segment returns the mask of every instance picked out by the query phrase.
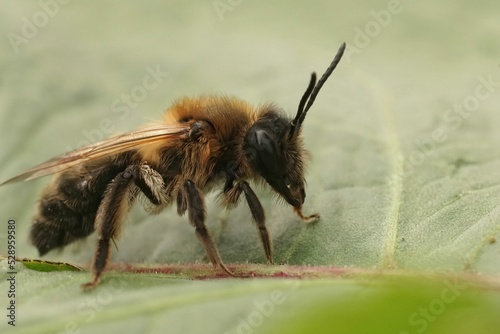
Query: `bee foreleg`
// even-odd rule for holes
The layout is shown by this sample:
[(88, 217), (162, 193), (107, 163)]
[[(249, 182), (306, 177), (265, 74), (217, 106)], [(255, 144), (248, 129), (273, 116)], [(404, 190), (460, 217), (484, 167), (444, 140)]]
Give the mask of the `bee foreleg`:
[(95, 287), (99, 284), (101, 276), (108, 262), (110, 253), (110, 240), (117, 236), (124, 216), (127, 213), (130, 206), (129, 198), (129, 194), (132, 185), (138, 174), (138, 165), (131, 165), (124, 171), (116, 175), (114, 179), (108, 185), (98, 209), (95, 222), (95, 226), (98, 238), (97, 247), (92, 266), (93, 276), (93, 280), (81, 286), (87, 290)]
[(203, 245), (211, 262), (215, 267), (219, 267), (232, 277), (234, 275), (223, 263), (217, 248), (212, 239), (206, 227), (205, 222), (206, 210), (202, 194), (191, 180), (185, 181), (181, 190), (183, 193), (178, 195), (177, 199), (178, 203), (178, 212), (182, 212), (182, 209), (187, 208), (190, 223), (194, 226), (197, 236)]
[(246, 200), (251, 212), (253, 220), (256, 224), (259, 230), (260, 238), (263, 245), (266, 257), (270, 263), (273, 263), (272, 248), (271, 240), (265, 223), (265, 212), (257, 196), (246, 181), (239, 181), (233, 188), (225, 189), (224, 192), (227, 204), (236, 204), (242, 191), (245, 195)]

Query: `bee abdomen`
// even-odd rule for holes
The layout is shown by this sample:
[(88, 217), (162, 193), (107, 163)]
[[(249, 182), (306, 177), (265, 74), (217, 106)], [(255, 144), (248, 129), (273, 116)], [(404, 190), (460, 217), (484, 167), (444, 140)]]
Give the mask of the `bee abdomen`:
[(29, 239), (42, 255), (53, 249), (63, 247), (75, 241), (86, 237), (94, 232), (95, 228), (94, 223), (97, 211), (106, 188), (113, 178), (130, 163), (129, 154), (124, 153), (110, 161), (106, 160), (92, 165), (82, 165), (75, 169), (69, 170), (55, 177), (54, 181), (45, 189), (37, 206), (37, 212), (34, 217)]
[(30, 234), (30, 240), (36, 246), (41, 256), (53, 249), (62, 247), (78, 239), (84, 238), (94, 231), (94, 222), (96, 210), (92, 210), (86, 215), (75, 211), (71, 209), (58, 197), (44, 197), (39, 203), (39, 210), (34, 219)]

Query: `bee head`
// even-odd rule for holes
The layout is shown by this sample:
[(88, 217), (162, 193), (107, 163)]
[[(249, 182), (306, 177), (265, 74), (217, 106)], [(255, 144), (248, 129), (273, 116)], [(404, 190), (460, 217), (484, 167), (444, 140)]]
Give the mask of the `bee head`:
[(342, 57), (346, 45), (343, 43), (332, 62), (318, 82), (316, 80), (316, 74), (312, 73), (309, 84), (299, 103), (298, 109), (294, 119), (290, 120), (280, 115), (271, 108), (267, 111), (254, 123), (245, 136), (244, 141), (244, 149), (247, 159), (254, 170), (279, 194), (291, 205), (297, 208), (301, 207), (305, 199), (304, 159), (305, 153), (302, 144), (301, 127), (307, 113), (313, 104), (315, 99), (321, 88), (335, 68)]
[(244, 150), (247, 159), (252, 168), (282, 197), (291, 205), (295, 207), (300, 207), (304, 201), (305, 197), (304, 184), (304, 150), (302, 146), (302, 140), (298, 133), (290, 137), (292, 128), (290, 120), (273, 110), (267, 110), (259, 120), (254, 123), (247, 133), (244, 139)]

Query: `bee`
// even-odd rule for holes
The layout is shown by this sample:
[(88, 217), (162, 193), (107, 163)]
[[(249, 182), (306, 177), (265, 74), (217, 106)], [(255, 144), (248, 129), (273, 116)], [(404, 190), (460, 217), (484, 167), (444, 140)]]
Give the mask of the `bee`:
[(273, 104), (254, 107), (239, 99), (220, 96), (207, 96), (179, 99), (166, 111), (162, 121), (58, 156), (32, 168), (4, 182), (26, 181), (53, 174), (52, 182), (43, 190), (37, 205), (30, 233), (30, 241), (38, 249), (40, 256), (97, 232), (97, 245), (91, 268), (93, 275), (91, 281), (83, 285), (83, 289), (92, 289), (98, 285), (109, 260), (111, 242), (118, 238), (124, 218), (133, 204), (140, 198), (148, 211), (155, 214), (175, 203), (180, 217), (186, 213), (213, 266), (231, 276), (235, 276), (224, 264), (205, 224), (206, 208), (203, 194), (221, 186), (220, 200), (223, 207), (235, 206), (243, 194), (258, 230), (266, 258), (271, 264), (273, 259), (270, 235), (266, 226), (264, 209), (249, 182), (268, 184), (276, 194), (293, 207), (294, 212), (305, 222), (318, 221), (319, 214), (303, 215), (302, 206), (306, 197), (304, 176), (307, 153), (303, 145), (302, 124), (318, 93), (339, 62), (345, 49), (345, 43), (342, 43), (334, 59), (318, 82), (313, 72), (308, 86), (299, 103), (297, 112), (293, 120), (286, 116)]

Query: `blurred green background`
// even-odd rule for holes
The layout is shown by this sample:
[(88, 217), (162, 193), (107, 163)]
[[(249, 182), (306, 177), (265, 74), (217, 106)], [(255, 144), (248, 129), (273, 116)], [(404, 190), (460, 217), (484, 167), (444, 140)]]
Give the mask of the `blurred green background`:
[[(305, 122), (305, 143), (311, 152), (305, 213), (321, 212), (322, 220), (306, 227), (287, 206), (278, 205), (266, 189), (257, 189), (264, 206), (278, 264), (342, 267), (348, 277), (306, 281), (289, 292), (289, 280), (224, 280), (215, 282), (189, 281), (173, 276), (110, 273), (101, 290), (112, 287), (112, 277), (127, 284), (99, 307), (91, 321), (81, 305), (86, 299), (77, 286), (89, 279), (89, 273), (39, 273), (24, 269), (19, 274), (19, 331), (60, 332), (75, 321), (80, 332), (118, 332), (125, 328), (148, 332), (160, 332), (164, 325), (179, 333), (303, 332), (314, 324), (316, 332), (412, 333), (472, 333), (464, 323), (484, 325), (479, 333), (498, 327), (500, 258), (500, 202), (500, 112), (500, 57), (498, 5), (490, 1), (307, 1), (146, 1), (131, 3), (112, 1), (94, 3), (47, 0), (36, 2), (5, 1), (0, 4), (0, 134), (0, 181), (63, 152), (162, 117), (162, 112), (178, 97), (220, 93), (237, 96), (254, 104), (274, 102), (292, 115), (313, 71), (323, 73), (343, 40), (348, 46), (344, 58), (323, 89)], [(149, 216), (139, 207), (130, 214), (111, 261), (138, 264), (183, 264), (204, 262), (204, 252), (187, 221), (170, 209), (157, 216)], [(245, 204), (229, 212), (220, 212), (212, 194), (208, 196), (208, 225), (216, 239), (225, 263), (260, 264), (265, 268), (263, 252)], [(17, 256), (38, 258), (36, 250), (26, 242), (36, 197), (49, 178), (0, 188), (0, 220), (17, 220)], [(48, 255), (43, 259), (86, 265), (94, 255), (94, 237), (86, 241)], [(243, 325), (274, 290), (285, 291), (286, 302), (274, 304), (273, 312), (259, 311), (265, 321), (245, 329)], [(457, 275), (468, 284), (457, 302), (439, 303), (448, 275)], [(432, 321), (426, 318), (426, 327), (411, 314), (428, 305), (435, 307)], [(0, 232), (0, 255), (6, 255), (6, 229)], [(416, 276), (416, 280), (391, 278), (392, 274)], [(308, 314), (299, 308), (304, 301), (310, 302)], [(3, 306), (5, 284), (0, 283)], [(100, 298), (99, 289), (91, 298)]]

